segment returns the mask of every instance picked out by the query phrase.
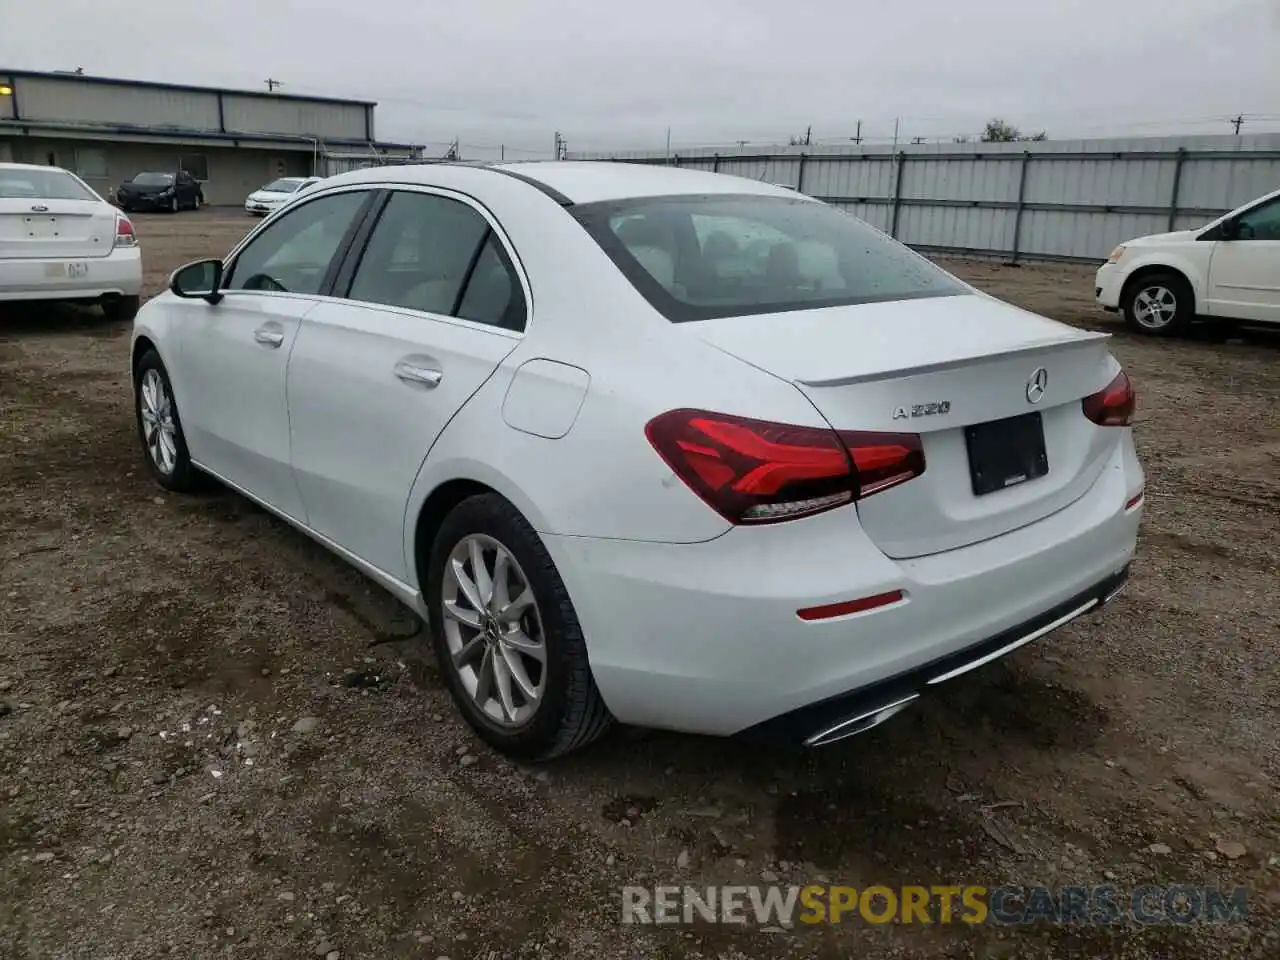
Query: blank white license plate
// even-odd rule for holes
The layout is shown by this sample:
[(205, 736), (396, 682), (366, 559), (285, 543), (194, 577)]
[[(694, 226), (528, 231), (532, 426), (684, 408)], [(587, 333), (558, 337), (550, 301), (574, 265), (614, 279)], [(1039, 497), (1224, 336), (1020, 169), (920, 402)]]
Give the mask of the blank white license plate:
[(44, 268), (46, 278), (61, 278), (78, 279), (87, 275), (90, 266), (85, 262), (71, 262), (47, 263)]

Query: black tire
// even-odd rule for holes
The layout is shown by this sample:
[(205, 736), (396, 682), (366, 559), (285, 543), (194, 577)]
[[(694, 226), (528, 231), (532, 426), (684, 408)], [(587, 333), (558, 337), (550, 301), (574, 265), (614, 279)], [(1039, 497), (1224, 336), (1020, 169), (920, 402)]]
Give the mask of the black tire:
[[(447, 515), (430, 547), (424, 595), (436, 654), (451, 695), (473, 730), (494, 749), (512, 758), (528, 761), (546, 760), (581, 749), (608, 731), (614, 722), (597, 689), (589, 665), (585, 640), (569, 595), (548, 552), (532, 526), (514, 506), (496, 493), (469, 497)], [(502, 726), (480, 709), (467, 691), (452, 658), (445, 635), (443, 588), (446, 562), (455, 546), (472, 534), (481, 534), (501, 543), (518, 564), (536, 599), (546, 653), (545, 684), (540, 704), (533, 716), (520, 727)]]
[(140, 308), (141, 302), (140, 296), (124, 296), (107, 299), (102, 302), (102, 310), (107, 320), (111, 322), (131, 322), (136, 316)]
[(170, 213), (178, 213), (180, 209), (180, 205), (176, 195), (171, 200), (168, 209)]
[(203, 199), (200, 193), (194, 194), (192, 209), (196, 211), (200, 210), (203, 203)]
[[(138, 436), (144, 459), (153, 477), (165, 489), (176, 492), (190, 492), (200, 487), (202, 477), (191, 462), (171, 384), (162, 360), (154, 349), (149, 349), (139, 360), (134, 375), (135, 416)], [(167, 472), (158, 464), (149, 449), (142, 410), (143, 383), (149, 371), (155, 371), (162, 382), (171, 406), (176, 450), (173, 468)]]
[[(1174, 272), (1147, 273), (1128, 282), (1123, 293), (1121, 306), (1128, 326), (1136, 332), (1151, 336), (1173, 336), (1185, 334), (1196, 317), (1193, 289), (1184, 277)], [(1151, 310), (1154, 303), (1161, 308), (1157, 311)]]

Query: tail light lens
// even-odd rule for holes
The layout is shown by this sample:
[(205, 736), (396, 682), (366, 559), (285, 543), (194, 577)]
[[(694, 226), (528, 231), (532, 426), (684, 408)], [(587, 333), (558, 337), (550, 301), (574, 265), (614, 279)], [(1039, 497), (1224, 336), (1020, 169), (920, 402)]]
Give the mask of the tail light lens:
[(755, 524), (784, 521), (821, 512), (906, 482), (924, 471), (925, 462), (918, 434), (839, 432), (826, 428), (796, 426), (683, 408), (658, 416), (646, 425), (646, 437), (680, 479), (722, 516), (736, 524)]
[(114, 246), (136, 246), (137, 242), (136, 236), (133, 225), (128, 218), (121, 216), (117, 216), (114, 242)]
[(1101, 426), (1127, 426), (1131, 424), (1136, 405), (1136, 395), (1131, 382), (1122, 369), (1109, 384), (1102, 390), (1082, 399), (1083, 412), (1088, 419)]

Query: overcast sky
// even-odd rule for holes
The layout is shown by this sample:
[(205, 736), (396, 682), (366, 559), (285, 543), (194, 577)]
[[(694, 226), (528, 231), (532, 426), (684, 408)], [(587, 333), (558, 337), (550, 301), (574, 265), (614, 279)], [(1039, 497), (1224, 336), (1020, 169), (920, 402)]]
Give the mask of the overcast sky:
[(1247, 130), (1280, 129), (1280, 0), (639, 0), (436, 0), (119, 0), (95, 5), (76, 0), (0, 0), (0, 67), (43, 70), (83, 68), (89, 74), (262, 89), (270, 76), (291, 92), (378, 100), (377, 136), (434, 145), (460, 138), (465, 156), (487, 156), (501, 142), (510, 157), (550, 153), (558, 129), (573, 150), (664, 146), (669, 127), (674, 145), (778, 141), (811, 128), (821, 142), (852, 136), (860, 118), (865, 136), (891, 138), (897, 116), (903, 138), (976, 132), (995, 114), (1029, 131), (1044, 128), (1054, 137), (1231, 132), (1225, 118), (1244, 112)]

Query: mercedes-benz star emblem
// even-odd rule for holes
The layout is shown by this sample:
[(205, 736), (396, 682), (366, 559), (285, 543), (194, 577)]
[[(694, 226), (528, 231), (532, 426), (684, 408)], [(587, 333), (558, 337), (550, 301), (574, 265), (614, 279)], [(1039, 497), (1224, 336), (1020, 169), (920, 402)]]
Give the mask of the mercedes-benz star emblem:
[(1038, 403), (1044, 395), (1047, 387), (1048, 379), (1047, 370), (1043, 367), (1038, 367), (1027, 381), (1025, 394), (1028, 402), (1032, 404)]

